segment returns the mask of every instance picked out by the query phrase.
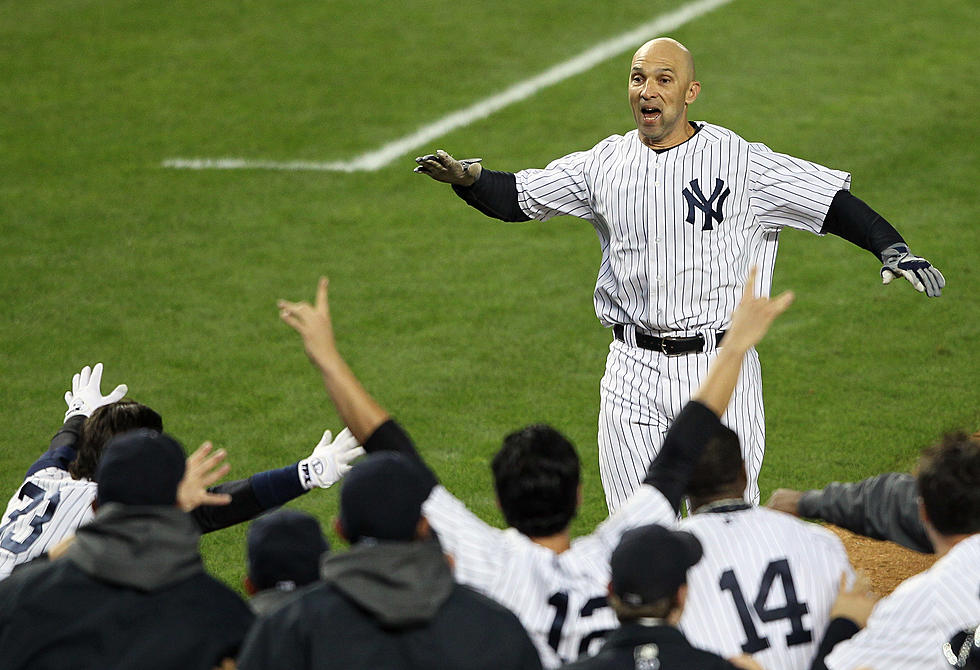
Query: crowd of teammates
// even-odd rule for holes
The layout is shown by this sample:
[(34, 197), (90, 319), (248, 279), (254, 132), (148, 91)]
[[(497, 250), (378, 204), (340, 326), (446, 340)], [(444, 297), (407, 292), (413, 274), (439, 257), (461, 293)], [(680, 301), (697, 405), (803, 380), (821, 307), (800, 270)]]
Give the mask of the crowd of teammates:
[[(211, 486), (227, 472), (224, 453), (205, 444), (188, 458), (153, 410), (124, 398), (126, 387), (101, 394), (102, 365), (83, 369), (73, 380), (65, 424), (12, 497), (0, 525), (0, 550), (7, 566), (0, 584), (0, 668), (148, 668), (555, 668), (936, 668), (975, 667), (980, 657), (975, 631), (980, 612), (980, 438), (955, 433), (925, 451), (915, 477), (895, 475), (811, 492), (778, 491), (767, 510), (744, 501), (746, 474), (737, 435), (720, 423), (746, 356), (793, 297), (757, 298), (749, 287), (734, 312), (726, 339), (698, 390), (676, 419), (642, 483), (625, 504), (586, 536), (572, 539), (568, 529), (580, 501), (579, 459), (573, 444), (548, 425), (529, 426), (507, 436), (492, 463), (495, 491), (508, 526), (504, 531), (486, 524), (442, 486), (402, 426), (365, 391), (335, 347), (324, 278), (313, 304), (280, 301), (280, 317), (301, 334), (306, 351), (347, 427), (334, 441), (328, 432), (307, 459), (242, 480)], [(793, 515), (822, 516), (864, 532), (919, 545), (940, 555), (936, 565), (876, 604), (864, 579), (856, 578), (836, 536)], [(246, 591), (252, 605), (205, 573), (197, 547), (200, 534), (259, 516), (248, 530)], [(332, 553), (316, 519), (302, 512), (276, 508), (312, 488), (329, 486), (343, 479), (336, 529), (351, 549)], [(851, 500), (846, 521), (832, 514)], [(684, 497), (692, 514), (678, 519)]]

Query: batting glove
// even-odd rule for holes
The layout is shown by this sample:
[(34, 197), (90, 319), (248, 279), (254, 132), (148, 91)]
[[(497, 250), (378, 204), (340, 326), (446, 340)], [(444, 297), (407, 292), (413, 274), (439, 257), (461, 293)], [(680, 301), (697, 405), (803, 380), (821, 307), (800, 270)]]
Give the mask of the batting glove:
[(896, 243), (885, 249), (882, 253), (882, 260), (884, 264), (881, 270), (882, 284), (888, 284), (900, 276), (904, 276), (918, 292), (924, 292), (930, 297), (939, 297), (945, 284), (945, 279), (941, 272), (924, 259), (913, 255), (905, 243)]
[(346, 428), (333, 440), (331, 431), (327, 430), (308, 458), (301, 460), (298, 464), (298, 472), (301, 484), (308, 490), (314, 487), (327, 488), (331, 486), (344, 476), (352, 467), (352, 461), (367, 452), (359, 444), (348, 428)]
[(65, 420), (78, 415), (89, 417), (98, 408), (121, 400), (129, 390), (126, 384), (119, 384), (109, 395), (103, 396), (100, 389), (103, 367), (103, 363), (98, 363), (93, 367), (85, 366), (81, 371), (73, 376), (71, 391), (66, 392), (64, 397), (68, 408), (65, 415)]

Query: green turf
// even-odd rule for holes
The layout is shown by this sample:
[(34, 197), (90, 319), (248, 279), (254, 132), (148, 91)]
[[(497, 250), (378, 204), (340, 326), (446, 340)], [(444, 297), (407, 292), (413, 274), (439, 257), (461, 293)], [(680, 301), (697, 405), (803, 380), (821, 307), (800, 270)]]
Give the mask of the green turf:
[[(216, 2), (137, 3), (42, 0), (0, 4), (0, 296), (2, 302), (0, 374), (0, 485), (10, 493), (60, 422), (66, 385), (81, 364), (104, 361), (107, 385), (127, 381), (131, 396), (161, 411), (168, 429), (191, 447), (208, 438), (229, 449), (236, 476), (297, 460), (337, 420), (293, 333), (276, 318), (276, 298), (309, 298), (319, 273), (329, 273), (339, 345), (368, 388), (404, 422), (447, 485), (484, 517), (499, 524), (486, 462), (507, 430), (535, 421), (553, 422), (580, 446), (585, 468), (585, 505), (573, 530), (583, 533), (604, 515), (594, 449), (598, 391), (609, 336), (594, 319), (591, 297), (599, 253), (590, 225), (571, 219), (529, 225), (494, 225), (439, 186), (411, 173), (413, 154), (375, 173), (184, 172), (159, 167), (166, 157), (231, 157), (279, 160), (342, 160), (372, 149), (658, 15), (674, 2), (499, 1), (494, 3)], [(943, 269), (950, 284), (941, 300), (928, 300), (905, 286), (880, 287), (875, 259), (838, 239), (786, 232), (777, 265), (776, 289), (795, 288), (799, 300), (762, 345), (770, 446), (761, 481), (764, 494), (778, 485), (809, 486), (912, 466), (917, 450), (947, 428), (979, 428), (977, 179), (977, 5), (961, 2), (806, 0), (790, 3), (738, 0), (675, 32), (695, 52), (703, 91), (691, 117), (720, 123), (773, 148), (853, 172), (853, 191), (895, 222), (913, 248)], [(481, 155), (493, 169), (533, 167), (632, 126), (624, 92), (629, 53), (432, 143), (459, 155)], [(243, 529), (228, 529), (204, 540), (209, 565), (234, 585), (242, 576)], [(314, 493), (293, 504), (329, 520), (336, 508), (335, 491)]]

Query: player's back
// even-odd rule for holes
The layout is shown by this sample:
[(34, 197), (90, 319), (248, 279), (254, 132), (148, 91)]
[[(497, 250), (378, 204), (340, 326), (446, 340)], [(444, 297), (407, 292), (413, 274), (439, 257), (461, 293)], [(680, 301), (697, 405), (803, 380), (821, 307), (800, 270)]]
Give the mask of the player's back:
[(751, 654), (765, 667), (792, 669), (808, 667), (827, 623), (830, 609), (836, 597), (842, 572), (853, 573), (841, 541), (829, 531), (779, 512), (745, 504), (717, 505), (682, 521), (680, 527), (697, 535), (704, 549), (703, 559), (688, 572), (688, 598), (680, 625), (692, 644), (728, 658), (743, 653)]
[(93, 514), (91, 503), (95, 499), (96, 483), (86, 479), (74, 480), (66, 470), (56, 467), (47, 467), (30, 474), (9, 501), (0, 525), (0, 580), (9, 576), (15, 566), (28, 562), (45, 552), (66, 537), (73, 535), (77, 528), (91, 519)]
[(609, 557), (624, 532), (636, 526), (651, 523), (674, 524), (674, 513), (669, 502), (652, 486), (641, 486), (626, 505), (604, 522), (590, 535), (573, 540), (568, 550), (558, 553), (536, 543), (513, 528), (502, 530), (490, 526), (466, 509), (465, 505), (441, 486), (437, 486), (424, 505), (424, 513), (442, 542), (444, 549), (455, 561), (454, 575), (459, 582), (477, 590), (501, 603), (517, 615), (537, 648), (544, 667), (551, 668), (598, 651), (606, 633), (618, 626), (618, 621), (606, 598), (610, 576)]

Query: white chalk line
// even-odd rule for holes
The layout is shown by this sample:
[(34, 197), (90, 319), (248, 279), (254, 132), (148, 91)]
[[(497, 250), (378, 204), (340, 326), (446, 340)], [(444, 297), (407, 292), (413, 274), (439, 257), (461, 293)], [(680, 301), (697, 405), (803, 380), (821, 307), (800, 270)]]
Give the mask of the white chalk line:
[(541, 90), (584, 72), (656, 35), (671, 31), (733, 0), (696, 0), (634, 29), (596, 45), (588, 50), (533, 77), (520, 82), (499, 93), (468, 106), (420, 128), (411, 134), (388, 143), (375, 150), (357, 156), (349, 160), (324, 162), (255, 160), (238, 158), (175, 158), (162, 161), (164, 168), (202, 170), (259, 169), (289, 171), (333, 171), (344, 172), (375, 171), (385, 167), (401, 156), (455, 130), (487, 117), (503, 108), (531, 97)]

